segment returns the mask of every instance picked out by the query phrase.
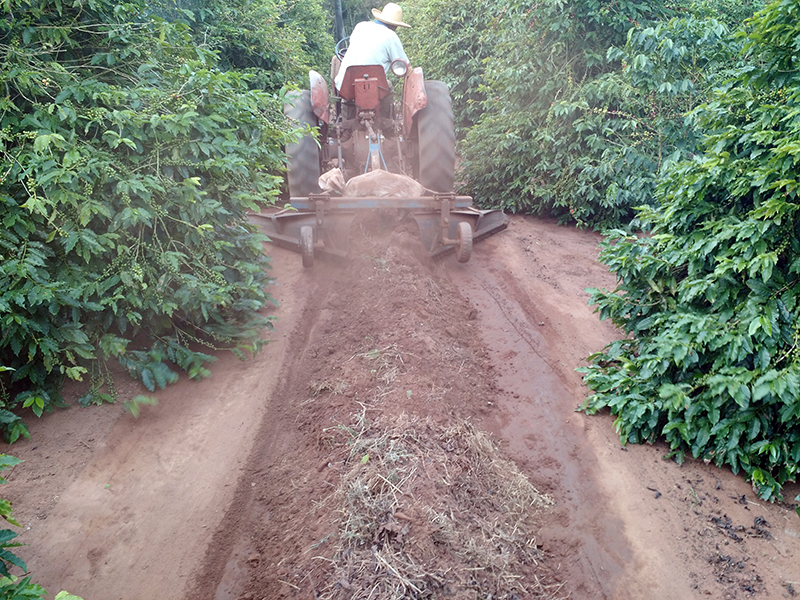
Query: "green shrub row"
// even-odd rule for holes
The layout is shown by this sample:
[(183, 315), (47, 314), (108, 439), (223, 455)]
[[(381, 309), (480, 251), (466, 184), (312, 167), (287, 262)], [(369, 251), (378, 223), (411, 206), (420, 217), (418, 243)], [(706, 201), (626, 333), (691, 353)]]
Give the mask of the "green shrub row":
[(473, 195), (480, 204), (518, 212), (544, 214), (598, 229), (628, 225), (635, 206), (653, 203), (656, 181), (663, 168), (698, 151), (697, 134), (685, 120), (686, 112), (706, 100), (713, 85), (729, 76), (737, 62), (741, 43), (730, 36), (731, 24), (753, 12), (754, 2), (700, 1), (681, 7), (658, 2), (571, 0), (502, 3), (454, 2), (450, 0), (412, 0), (414, 28), (406, 34), (425, 69), (451, 86), (458, 118), (464, 192)]
[(619, 277), (616, 291), (594, 290), (592, 299), (603, 318), (610, 318), (629, 335), (593, 356), (584, 379), (594, 393), (584, 405), (589, 413), (610, 408), (623, 441), (640, 442), (665, 437), (678, 460), (687, 454), (744, 472), (763, 499), (779, 499), (783, 483), (795, 480), (800, 462), (800, 230), (798, 223), (798, 158), (800, 154), (800, 78), (796, 42), (800, 35), (800, 6), (792, 0), (779, 0), (758, 13), (748, 25), (743, 66), (736, 78), (717, 88), (711, 101), (692, 112), (693, 126), (703, 133), (703, 154), (670, 166), (658, 186), (659, 207), (640, 209), (638, 219), (653, 235), (637, 237), (618, 231), (606, 240), (600, 259)]
[(283, 118), (281, 90), (251, 90), (254, 76), (221, 68), (217, 50), (200, 42), (190, 23), (160, 18), (146, 2), (8, 0), (0, 23), (0, 82), (0, 158), (0, 366), (0, 419), (8, 442), (28, 433), (16, 413), (28, 407), (37, 415), (61, 403), (60, 389), (65, 379), (83, 379), (88, 385), (82, 404), (115, 400), (110, 361), (119, 361), (151, 391), (168, 384), (181, 369), (191, 377), (203, 376), (212, 357), (205, 349), (229, 348), (241, 354), (257, 351), (263, 341), (261, 331), (269, 325), (268, 260), (261, 249), (264, 237), (247, 224), (246, 211), (274, 201), (281, 189), (284, 145), (292, 134)]

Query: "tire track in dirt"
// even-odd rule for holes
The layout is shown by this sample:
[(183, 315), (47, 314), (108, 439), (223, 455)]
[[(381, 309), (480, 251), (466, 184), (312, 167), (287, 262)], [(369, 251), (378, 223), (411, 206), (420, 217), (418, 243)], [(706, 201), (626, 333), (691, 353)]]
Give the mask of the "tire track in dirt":
[(590, 598), (619, 599), (627, 597), (620, 585), (626, 564), (633, 562), (633, 554), (624, 534), (624, 525), (595, 479), (597, 460), (580, 426), (575, 424), (574, 409), (579, 399), (564, 381), (565, 371), (571, 371), (540, 332), (547, 326), (541, 310), (513, 279), (514, 265), (507, 262), (511, 257), (505, 249), (509, 240), (495, 239), (480, 248), (468, 269), (450, 271), (451, 277), (465, 297), (477, 308), (484, 344), (498, 372), (498, 386), (505, 393), (498, 401), (501, 413), (487, 420), (487, 427), (506, 442), (509, 453), (524, 464), (534, 483), (557, 499), (557, 508), (539, 535), (545, 549), (561, 562), (561, 575), (575, 599)]

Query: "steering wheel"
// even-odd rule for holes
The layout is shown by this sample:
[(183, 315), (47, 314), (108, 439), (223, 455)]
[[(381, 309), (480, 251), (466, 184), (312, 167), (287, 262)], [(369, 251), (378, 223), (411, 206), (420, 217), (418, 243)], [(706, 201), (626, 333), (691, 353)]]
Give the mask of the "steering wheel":
[(349, 36), (344, 38), (343, 38), (336, 44), (335, 49), (335, 55), (342, 61), (349, 46)]

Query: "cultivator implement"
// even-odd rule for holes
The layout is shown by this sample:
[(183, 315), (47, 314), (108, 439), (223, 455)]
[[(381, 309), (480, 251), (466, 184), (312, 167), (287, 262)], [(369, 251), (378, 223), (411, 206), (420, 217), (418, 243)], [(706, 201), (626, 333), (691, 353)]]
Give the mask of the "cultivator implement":
[(470, 259), (473, 243), (507, 228), (510, 219), (501, 211), (472, 208), (472, 197), (449, 194), (437, 194), (427, 197), (334, 197), (324, 194), (313, 194), (306, 197), (290, 198), (290, 207), (270, 213), (250, 214), (250, 222), (260, 227), (273, 243), (301, 254), (304, 267), (313, 266), (315, 256), (324, 255), (335, 258), (343, 258), (348, 255), (350, 226), (358, 210), (395, 209), (408, 211), (417, 224), (422, 243), (433, 258), (454, 251), (459, 262), (466, 262)]

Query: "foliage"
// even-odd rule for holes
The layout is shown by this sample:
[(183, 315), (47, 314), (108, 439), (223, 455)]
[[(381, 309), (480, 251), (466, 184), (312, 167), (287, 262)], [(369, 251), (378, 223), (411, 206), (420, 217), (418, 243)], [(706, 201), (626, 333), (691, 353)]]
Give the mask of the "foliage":
[[(32, 583), (29, 577), (19, 579), (11, 575), (11, 571), (15, 566), (26, 573), (27, 569), (25, 562), (14, 553), (11, 548), (19, 547), (21, 543), (11, 541), (19, 535), (11, 529), (1, 529), (0, 534), (0, 597), (4, 600), (21, 600), (25, 598), (41, 598), (45, 592), (40, 586)], [(13, 517), (11, 505), (8, 500), (0, 499), (0, 516), (8, 523), (17, 527), (22, 527)], [(0, 472), (21, 463), (20, 459), (0, 453)], [(6, 483), (5, 479), (0, 476), (0, 484)]]
[[(328, 16), (331, 34), (335, 36), (335, 16), (336, 4), (339, 3), (342, 11), (343, 28), (345, 37), (349, 36), (355, 26), (360, 22), (367, 20), (371, 20), (373, 17), (371, 12), (372, 8), (381, 8), (380, 3), (370, 0), (324, 0), (323, 5), (329, 16)], [(404, 20), (407, 20), (409, 2), (401, 2), (404, 12)]]
[(92, 377), (85, 404), (115, 399), (107, 361), (118, 359), (151, 390), (166, 385), (182, 368), (192, 377), (204, 376), (211, 356), (198, 352), (201, 346), (255, 352), (262, 343), (259, 331), (271, 321), (258, 312), (270, 302), (262, 236), (247, 224), (245, 211), (277, 197), (281, 181), (282, 147), (288, 136), (282, 114), (282, 96), (249, 90), (246, 78), (233, 71), (219, 71), (214, 53), (195, 43), (187, 26), (148, 15), (144, 2), (119, 3), (108, 0), (89, 0), (66, 4), (37, 0), (7, 0), (0, 26), (0, 81), (4, 82), (0, 103), (0, 222), (0, 366), (0, 418), (8, 442), (28, 433), (12, 410), (28, 406), (37, 416), (59, 404), (62, 380)]
[(168, 20), (185, 23), (190, 28), (197, 43), (218, 53), (220, 68), (248, 74), (250, 88), (274, 92), (288, 84), (302, 84), (307, 80), (309, 68), (327, 70), (333, 48), (333, 40), (328, 31), (329, 18), (318, 0), (202, 0), (162, 0), (147, 5), (155, 14)]
[(564, 0), (481, 4), (448, 0), (411, 0), (414, 29), (406, 33), (412, 58), (422, 64), (429, 76), (446, 81), (452, 89), (462, 158), (463, 191), (472, 194), (479, 203), (518, 212), (543, 213), (597, 228), (627, 224), (636, 205), (651, 203), (658, 173), (670, 163), (697, 152), (697, 135), (685, 121), (686, 112), (706, 100), (713, 85), (728, 75), (742, 44), (730, 38), (728, 24), (753, 13), (753, 2), (735, 3), (729, 0), (700, 0), (679, 8), (663, 2)]
[(449, 87), (453, 103), (453, 111), (456, 118), (456, 133), (459, 138), (463, 137), (468, 129), (478, 121), (482, 113), (485, 94), (482, 88), (485, 61), (492, 56), (496, 38), (496, 27), (500, 21), (498, 15), (507, 3), (496, 1), (467, 0), (460, 2), (449, 0), (411, 0), (405, 3), (408, 7), (408, 20), (412, 28), (403, 32), (404, 45), (411, 62), (423, 68), (426, 78), (444, 81)]
[[(18, 536), (13, 530), (8, 529), (4, 529), (0, 531), (0, 575), (7, 578), (10, 577), (10, 571), (14, 566), (18, 567), (24, 571), (28, 571), (25, 563), (9, 549), (21, 545), (10, 541)], [(0, 499), (0, 517), (8, 523), (21, 528), (21, 526), (13, 517), (11, 504), (8, 500)], [(0, 471), (12, 468), (23, 461), (11, 456), (4, 454), (0, 454)], [(5, 478), (0, 477), (0, 484), (8, 483)]]
[(138, 418), (142, 405), (154, 406), (158, 404), (157, 398), (143, 395), (139, 395), (123, 403), (124, 409), (130, 413), (134, 418)]
[(47, 593), (41, 586), (32, 582), (30, 577), (25, 577), (21, 579), (13, 576), (8, 577), (0, 577), (0, 599), (5, 600), (19, 600), (42, 599)]
[(658, 3), (615, 2), (607, 5), (588, 1), (561, 2), (555, 0), (538, 4), (529, 13), (509, 12), (487, 72), (487, 99), (483, 119), (470, 131), (464, 146), (464, 169), (469, 191), (484, 203), (494, 203), (514, 211), (545, 213), (598, 228), (626, 224), (633, 215), (632, 207), (651, 202), (656, 178), (668, 162), (683, 158), (696, 150), (695, 134), (684, 123), (685, 112), (703, 100), (713, 84), (723, 75), (740, 46), (729, 39), (725, 25), (714, 19), (699, 17), (692, 10), (674, 17), (672, 9)]
[(603, 318), (610, 318), (629, 335), (593, 357), (584, 379), (594, 392), (584, 406), (590, 414), (607, 407), (617, 416), (616, 425), (624, 442), (650, 441), (664, 435), (675, 457), (681, 461), (686, 453), (745, 473), (763, 499), (778, 499), (782, 484), (796, 479), (800, 454), (800, 236), (797, 164), (800, 156), (800, 80), (796, 40), (800, 38), (800, 6), (792, 0), (779, 0), (755, 15), (744, 35), (747, 63), (737, 78), (718, 89), (711, 101), (693, 112), (694, 125), (705, 134), (703, 155), (669, 166), (658, 188), (660, 207), (640, 209), (641, 225), (652, 229), (652, 235), (637, 238), (618, 231), (605, 242), (600, 259), (617, 274), (618, 286), (614, 292), (594, 290), (592, 298)]
[[(487, 62), (485, 113), (478, 124), (471, 129), (464, 144), (464, 169), (469, 191), (481, 201), (499, 205), (512, 211), (540, 212), (557, 208), (556, 214), (570, 212), (587, 221), (599, 222), (624, 218), (610, 207), (610, 214), (592, 215), (584, 207), (598, 210), (605, 197), (605, 189), (617, 175), (617, 166), (607, 152), (618, 153), (618, 145), (629, 146), (623, 138), (633, 132), (636, 115), (623, 103), (631, 90), (618, 79), (604, 77), (614, 69), (605, 60), (607, 47), (624, 43), (625, 33), (631, 24), (659, 17), (665, 9), (659, 2), (644, 6), (634, 2), (622, 2), (609, 5), (583, 0), (547, 0), (530, 7), (525, 3), (513, 3), (498, 20), (494, 54)], [(621, 157), (635, 169), (650, 168), (634, 150)]]
[(756, 12), (766, 6), (769, 0), (700, 0), (678, 9), (679, 14), (691, 13), (699, 18), (714, 18), (720, 20), (729, 30), (735, 30), (745, 25), (746, 20), (751, 18)]

